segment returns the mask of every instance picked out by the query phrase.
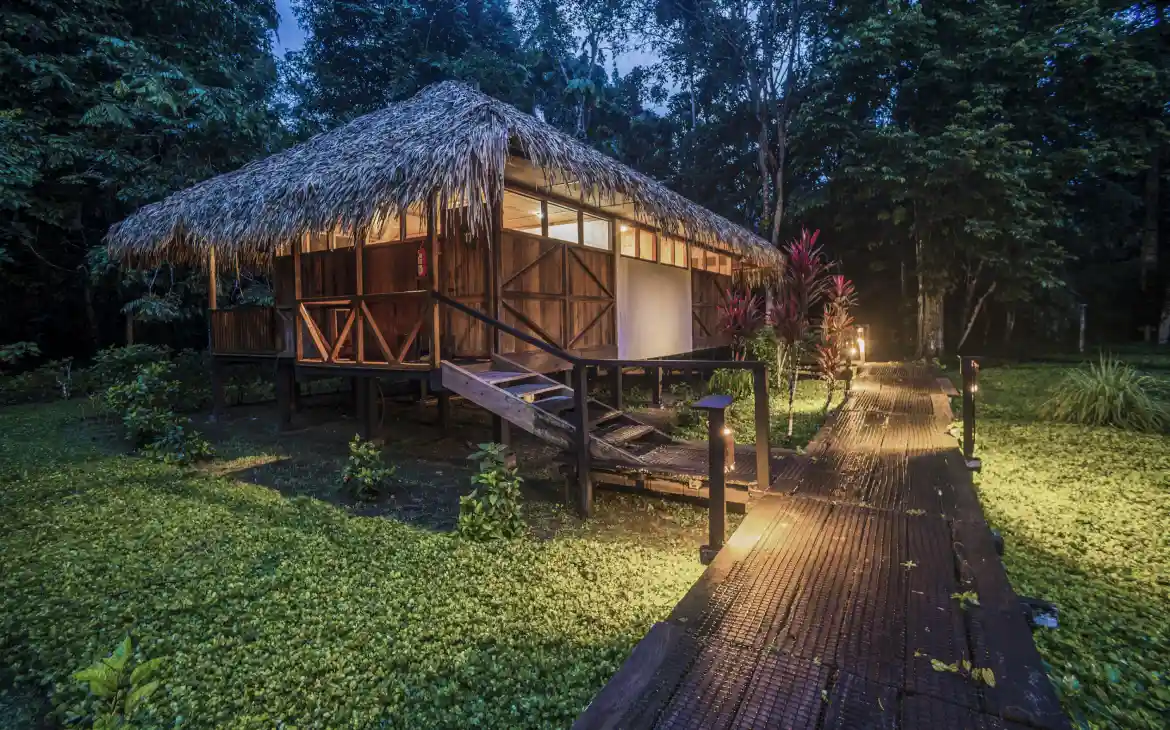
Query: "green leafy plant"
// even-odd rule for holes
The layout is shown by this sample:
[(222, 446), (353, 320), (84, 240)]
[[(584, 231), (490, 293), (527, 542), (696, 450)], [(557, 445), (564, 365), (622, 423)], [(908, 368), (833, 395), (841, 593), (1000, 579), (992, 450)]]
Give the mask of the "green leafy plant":
[(373, 441), (362, 439), (360, 435), (355, 435), (349, 444), (349, 457), (342, 473), (342, 483), (352, 497), (361, 500), (372, 500), (382, 495), (390, 484), (397, 468), (385, 466), (379, 445)]
[(15, 365), (22, 360), (38, 356), (42, 353), (36, 343), (23, 341), (0, 346), (0, 365), (9, 366)]
[(174, 404), (180, 389), (180, 383), (171, 377), (175, 366), (169, 360), (139, 365), (132, 380), (109, 387), (102, 396), (103, 406), (108, 413), (120, 419), (131, 441), (147, 455), (170, 464), (186, 464), (210, 456), (212, 452), (210, 444), (191, 428), (190, 419), (174, 413)]
[(135, 730), (134, 717), (143, 704), (159, 689), (160, 683), (156, 678), (163, 661), (159, 658), (140, 661), (131, 666), (134, 644), (128, 634), (118, 645), (110, 655), (73, 674), (74, 679), (86, 685), (96, 705), (91, 715), (78, 715), (79, 720), (95, 730)]
[(168, 347), (137, 344), (125, 346), (105, 348), (95, 354), (88, 371), (95, 389), (102, 389), (128, 381), (135, 377), (139, 368), (144, 365), (169, 361), (173, 352)]
[(1170, 411), (1158, 395), (1158, 383), (1155, 378), (1141, 373), (1133, 367), (1117, 359), (1102, 355), (1099, 361), (1086, 367), (1069, 371), (1055, 389), (1051, 397), (1041, 406), (1041, 415), (1055, 420), (1091, 426), (1112, 426), (1130, 430), (1152, 432), (1165, 430), (1170, 423)]
[(971, 606), (976, 606), (980, 605), (978, 594), (972, 591), (965, 591), (952, 593), (951, 598), (958, 601), (961, 609), (966, 610)]
[(964, 659), (951, 663), (947, 663), (935, 658), (930, 658), (933, 671), (940, 672), (954, 673), (967, 678), (977, 683), (981, 683), (993, 689), (996, 685), (996, 678), (993, 670), (988, 667), (975, 667), (970, 660)]
[(753, 392), (752, 372), (748, 370), (722, 368), (714, 371), (708, 383), (708, 392), (731, 396), (736, 400), (752, 398)]
[(460, 511), (458, 523), (458, 532), (461, 536), (478, 541), (519, 538), (526, 533), (527, 528), (522, 518), (520, 485), (522, 480), (517, 474), (515, 466), (508, 465), (506, 455), (507, 447), (500, 444), (484, 443), (468, 458), (479, 462), (479, 471), (471, 480), (476, 487), (471, 494), (460, 498)]

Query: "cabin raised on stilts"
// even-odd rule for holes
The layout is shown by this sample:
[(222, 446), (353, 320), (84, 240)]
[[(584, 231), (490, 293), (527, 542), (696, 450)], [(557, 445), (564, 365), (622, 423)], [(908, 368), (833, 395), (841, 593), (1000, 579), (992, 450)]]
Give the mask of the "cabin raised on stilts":
[[(222, 363), (271, 358), (278, 373), (277, 395), (284, 424), (291, 416), (296, 378), (325, 373), (353, 377), (360, 410), (373, 414), (371, 390), (379, 379), (413, 380), (437, 393), (442, 419), (452, 392), (494, 413), (498, 440), (513, 424), (564, 448), (583, 512), (592, 508), (591, 476), (687, 493), (703, 471), (702, 448), (680, 443), (623, 411), (620, 394), (623, 369), (648, 371), (659, 388), (663, 370), (700, 370), (728, 366), (754, 370), (764, 393), (757, 392), (757, 437), (767, 438), (766, 384), (761, 364), (700, 361), (694, 355), (730, 344), (718, 329), (718, 308), (735, 278), (779, 267), (781, 255), (764, 240), (535, 118), (462, 84), (446, 82), (267, 158), (203, 182), (144, 208), (112, 228), (106, 240), (114, 257), (137, 262), (169, 261), (207, 267), (210, 273), (210, 332), (217, 393)], [(240, 267), (270, 271), (275, 306), (219, 306), (215, 277)], [(765, 449), (741, 469), (740, 482), (767, 485), (768, 453)], [(588, 377), (605, 370), (614, 402), (603, 404), (589, 397)]]

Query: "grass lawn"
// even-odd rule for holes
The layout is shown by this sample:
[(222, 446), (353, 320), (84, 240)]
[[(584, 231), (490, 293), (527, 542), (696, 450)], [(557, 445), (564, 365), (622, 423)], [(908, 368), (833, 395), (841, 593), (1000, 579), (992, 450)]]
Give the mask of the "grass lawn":
[[(1037, 410), (1068, 365), (1027, 365), (984, 369), (980, 376), (977, 448), (984, 469), (976, 480), (988, 519), (1004, 533), (1007, 549), (1005, 564), (1018, 593), (1049, 599), (1060, 606), (1060, 629), (1038, 630), (1035, 636), (1066, 707), (1074, 721), (1091, 728), (1170, 728), (1170, 436), (1049, 423), (1039, 418)], [(1170, 372), (1154, 373), (1170, 384)]]
[[(701, 572), (696, 553), (705, 529), (703, 510), (641, 498), (600, 495), (597, 519), (585, 526), (547, 504), (531, 510), (534, 531), (551, 537), (487, 546), (468, 544), (449, 534), (395, 519), (355, 516), (351, 510), (306, 496), (295, 497), (234, 478), (222, 469), (184, 470), (125, 455), (104, 427), (82, 418), (83, 406), (78, 401), (0, 409), (0, 652), (0, 721), (43, 714), (48, 705), (68, 706), (83, 697), (68, 675), (107, 653), (130, 628), (148, 657), (165, 657), (164, 687), (150, 702), (141, 726), (200, 728), (566, 728), (654, 622), (664, 617)], [(257, 450), (257, 460), (291, 458), (286, 452)], [(247, 461), (247, 449), (236, 442), (231, 459)], [(655, 531), (667, 522), (678, 529)]]

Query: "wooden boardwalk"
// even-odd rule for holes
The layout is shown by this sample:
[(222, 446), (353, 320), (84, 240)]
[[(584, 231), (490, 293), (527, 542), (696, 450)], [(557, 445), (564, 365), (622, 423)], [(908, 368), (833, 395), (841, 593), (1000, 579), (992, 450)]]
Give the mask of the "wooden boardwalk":
[[(811, 446), (808, 458), (789, 463), (668, 620), (655, 625), (574, 726), (578, 730), (601, 728), (782, 728), (786, 730), (1007, 730), (1067, 728), (1017, 599), (1008, 582), (968, 474), (953, 439), (944, 434), (951, 412), (932, 374), (924, 368), (870, 365), (855, 382), (853, 395)], [(963, 662), (992, 673), (963, 671)], [(977, 599), (978, 605), (957, 599), (959, 593)]]

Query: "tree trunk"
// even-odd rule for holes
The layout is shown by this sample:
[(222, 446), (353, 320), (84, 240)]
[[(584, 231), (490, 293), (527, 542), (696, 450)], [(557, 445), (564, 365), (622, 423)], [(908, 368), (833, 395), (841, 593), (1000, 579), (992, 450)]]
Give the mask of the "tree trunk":
[(1163, 345), (1170, 344), (1170, 281), (1166, 286), (1163, 299), (1163, 303), (1158, 331), (1158, 344)]
[(125, 314), (125, 344), (128, 346), (134, 344), (134, 321), (131, 314)]
[(1151, 277), (1158, 269), (1158, 235), (1160, 187), (1160, 150), (1156, 145), (1150, 154), (1149, 167), (1146, 173), (1144, 192), (1144, 219), (1141, 252), (1140, 284), (1142, 292), (1148, 292)]
[(1011, 339), (1016, 319), (1016, 313), (1013, 305), (1007, 309), (1003, 339), (1003, 344), (1008, 345)]
[(988, 288), (979, 298), (971, 312), (962, 335), (957, 345), (957, 350), (961, 350), (968, 338), (976, 320), (989, 295), (995, 291), (997, 282), (993, 282)]

